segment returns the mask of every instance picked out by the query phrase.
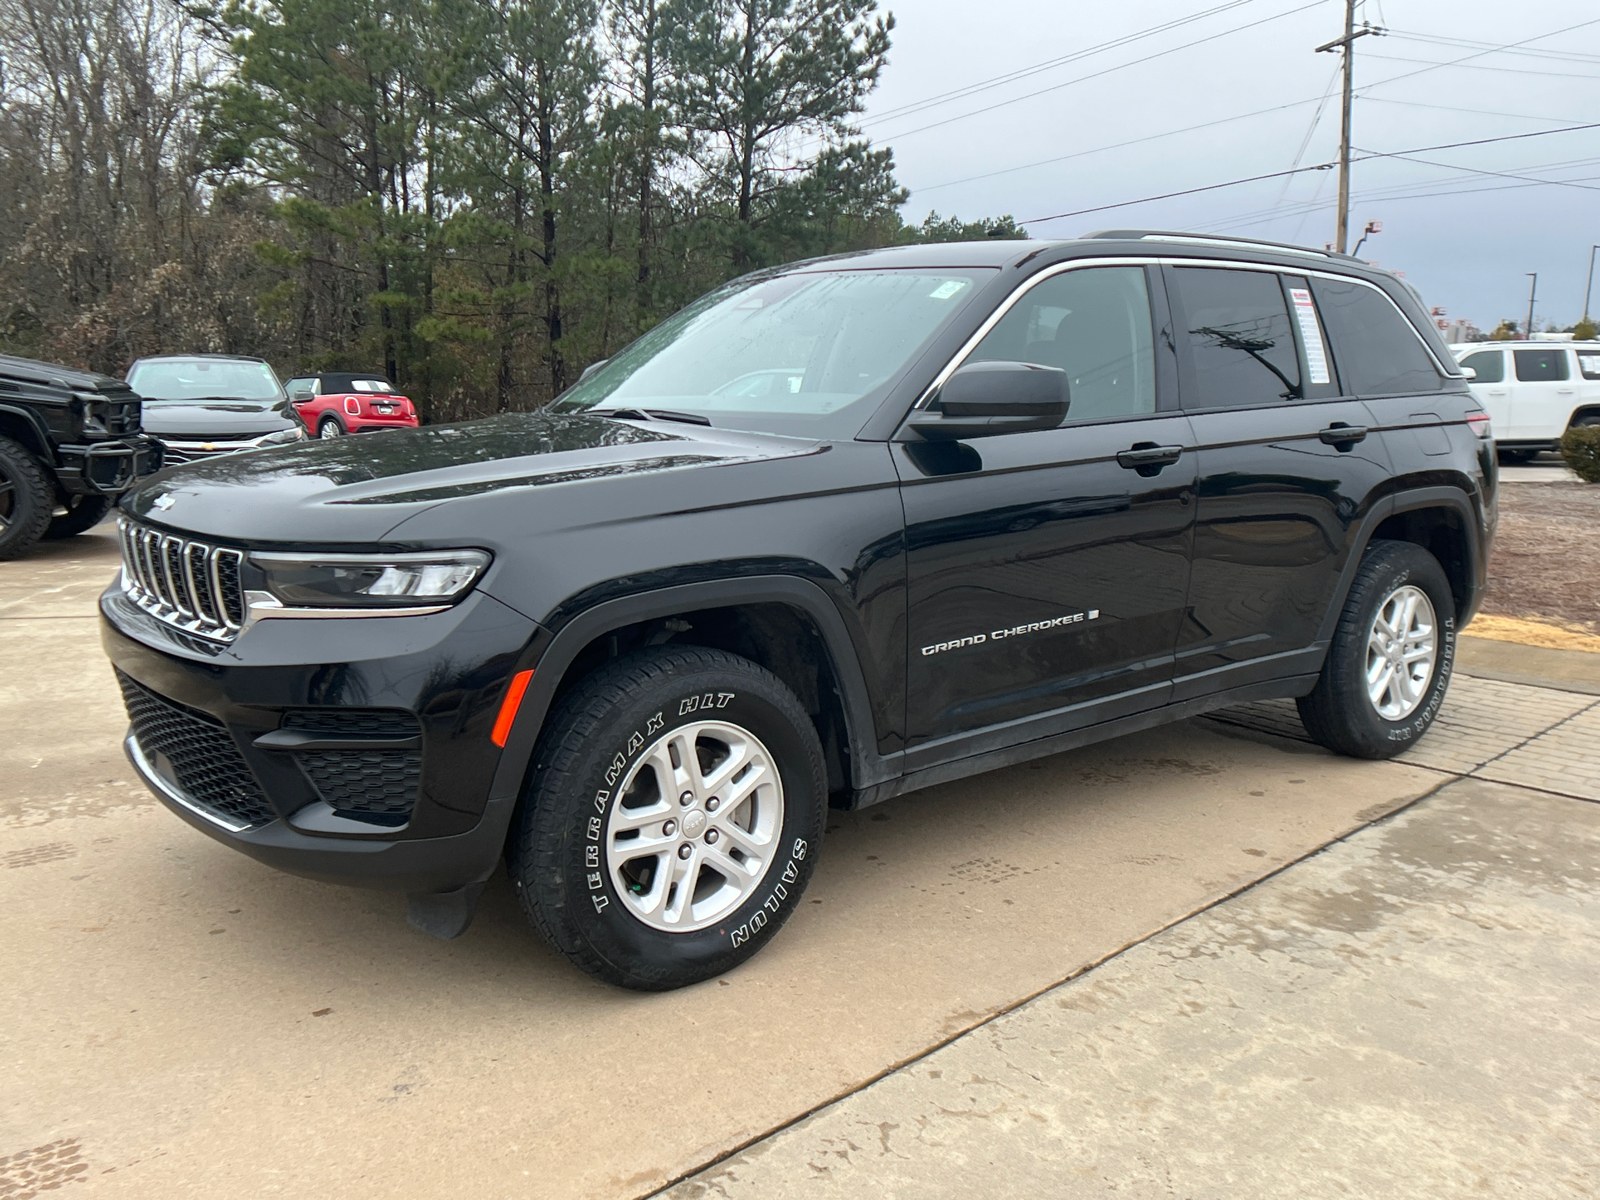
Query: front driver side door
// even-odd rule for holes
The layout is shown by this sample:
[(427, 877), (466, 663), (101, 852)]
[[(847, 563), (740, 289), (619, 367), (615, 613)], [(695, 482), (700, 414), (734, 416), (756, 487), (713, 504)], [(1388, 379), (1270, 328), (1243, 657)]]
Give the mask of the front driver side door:
[(1173, 373), (1169, 339), (1155, 336), (1165, 309), (1143, 265), (1072, 268), (1044, 278), (1020, 295), (964, 361), (1031, 361), (1067, 371), (1071, 408), (1062, 427), (934, 444), (907, 432), (893, 446), (906, 515), (909, 599), (908, 766), (913, 769), (1162, 705), (1170, 689), (1174, 648), (1187, 594), (1195, 457), (1187, 419), (1166, 407)]

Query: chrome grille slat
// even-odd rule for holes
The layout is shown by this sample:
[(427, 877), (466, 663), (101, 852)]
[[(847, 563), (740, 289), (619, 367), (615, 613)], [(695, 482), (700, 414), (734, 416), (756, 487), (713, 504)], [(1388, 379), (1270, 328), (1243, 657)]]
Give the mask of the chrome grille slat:
[(244, 610), (240, 579), (243, 554), (237, 550), (145, 528), (125, 519), (120, 523), (123, 554), (123, 590), (130, 600), (162, 622), (188, 633), (219, 642), (229, 642), (241, 632)]

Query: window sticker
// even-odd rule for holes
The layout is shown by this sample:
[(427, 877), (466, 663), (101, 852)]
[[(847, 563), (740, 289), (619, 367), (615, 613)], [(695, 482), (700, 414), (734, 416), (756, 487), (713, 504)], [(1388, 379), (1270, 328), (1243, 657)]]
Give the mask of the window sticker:
[(947, 280), (929, 294), (929, 298), (939, 300), (945, 300), (954, 296), (966, 286), (966, 281), (958, 280)]
[(1290, 292), (1304, 343), (1311, 385), (1328, 384), (1331, 380), (1324, 346), (1311, 294), (1307, 289), (1291, 288)]
[(1600, 355), (1579, 353), (1578, 360), (1581, 372), (1586, 379), (1600, 379)]

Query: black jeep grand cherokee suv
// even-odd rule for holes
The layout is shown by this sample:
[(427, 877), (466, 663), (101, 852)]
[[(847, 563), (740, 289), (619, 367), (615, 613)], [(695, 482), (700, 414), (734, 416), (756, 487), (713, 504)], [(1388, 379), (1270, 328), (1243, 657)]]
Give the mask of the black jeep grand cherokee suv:
[(820, 849), (826, 806), (864, 806), (898, 794), (1245, 700), (1297, 696), (1306, 728), (1332, 750), (1373, 759), (1396, 754), (1429, 729), (1449, 680), (1456, 632), (1478, 605), (1494, 518), (1495, 457), (1487, 420), (1408, 287), (1355, 259), (1269, 244), (1119, 230), (1069, 242), (913, 246), (798, 264), (729, 283), (643, 336), (540, 412), (217, 459), (158, 475), (124, 500), (125, 569), (103, 598), (104, 637), (133, 721), (125, 747), (144, 780), (184, 820), (266, 863), (316, 878), (406, 890), (413, 924), (444, 937), (463, 931), (485, 881), (504, 858), (528, 915), (547, 939), (587, 972), (630, 988), (669, 989), (730, 969), (771, 938), (799, 900)]

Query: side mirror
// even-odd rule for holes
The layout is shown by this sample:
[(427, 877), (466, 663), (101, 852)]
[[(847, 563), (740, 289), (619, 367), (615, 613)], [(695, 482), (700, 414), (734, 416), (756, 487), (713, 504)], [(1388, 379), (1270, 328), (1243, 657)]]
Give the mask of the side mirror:
[(312, 391), (308, 388), (297, 388), (289, 393), (289, 398), (296, 403), (302, 403), (310, 401), (314, 398)]
[(914, 411), (907, 426), (928, 441), (947, 441), (1056, 428), (1067, 415), (1070, 402), (1068, 379), (1063, 369), (1038, 364), (1012, 361), (993, 361), (964, 364), (947, 379), (928, 408)]
[(1463, 377), (1469, 382), (1474, 381), (1477, 377), (1477, 373), (1475, 368), (1460, 366), (1459, 369)]

